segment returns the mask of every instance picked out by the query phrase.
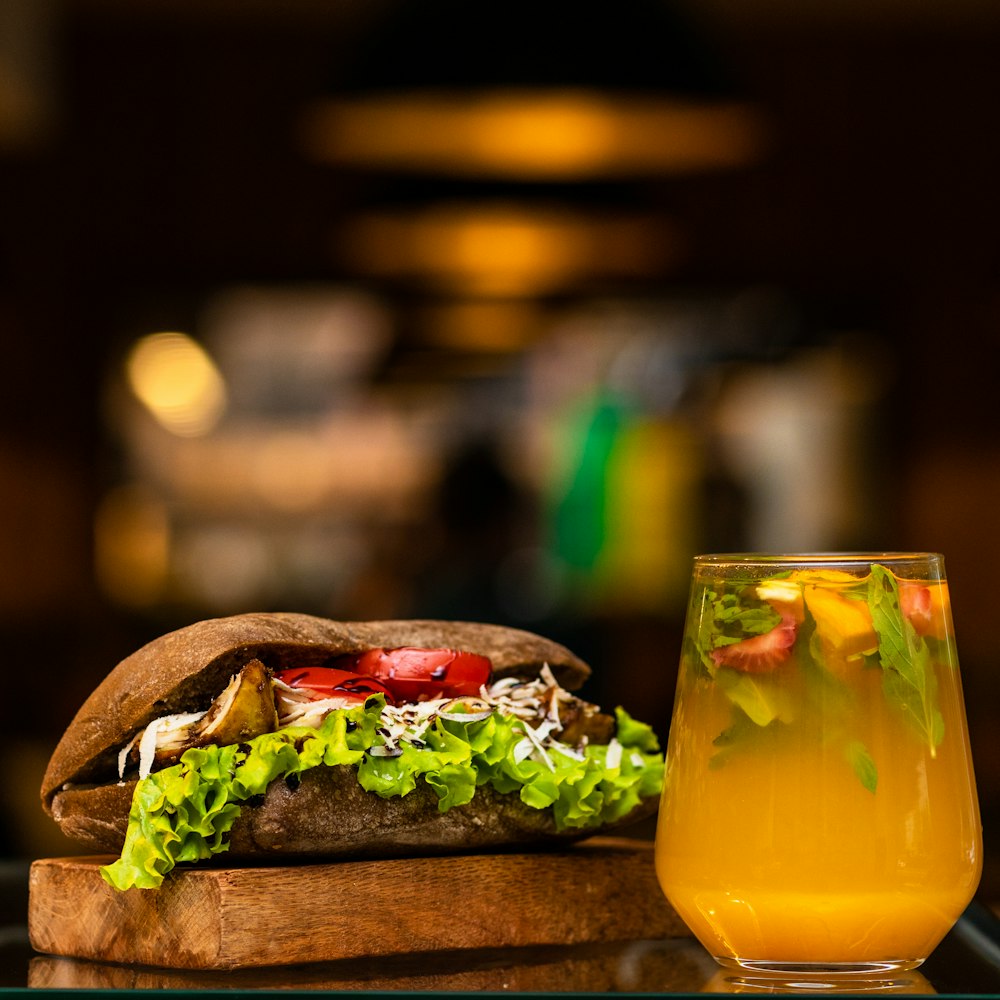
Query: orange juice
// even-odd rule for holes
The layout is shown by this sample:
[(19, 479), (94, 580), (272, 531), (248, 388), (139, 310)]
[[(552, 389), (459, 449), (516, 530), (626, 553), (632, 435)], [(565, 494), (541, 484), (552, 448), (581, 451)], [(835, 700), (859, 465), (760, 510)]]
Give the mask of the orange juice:
[(882, 556), (875, 565), (830, 557), (806, 560), (698, 557), (668, 745), (666, 778), (657, 831), (656, 862), (659, 881), (670, 902), (709, 952), (722, 962), (753, 967), (823, 966), (910, 968), (928, 956), (971, 900), (981, 873), (981, 832), (947, 592), (939, 557)]

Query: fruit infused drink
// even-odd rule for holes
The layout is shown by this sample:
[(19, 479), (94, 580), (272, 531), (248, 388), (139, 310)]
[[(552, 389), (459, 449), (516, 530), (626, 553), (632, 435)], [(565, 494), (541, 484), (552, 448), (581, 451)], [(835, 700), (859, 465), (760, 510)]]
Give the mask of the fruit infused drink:
[(657, 829), (656, 862), (659, 881), (670, 902), (708, 951), (725, 966), (807, 972), (812, 968), (857, 970), (913, 968), (926, 958), (970, 902), (982, 871), (981, 829), (942, 557), (927, 554), (829, 555), (820, 556), (702, 556), (696, 558), (667, 755), (667, 771)]

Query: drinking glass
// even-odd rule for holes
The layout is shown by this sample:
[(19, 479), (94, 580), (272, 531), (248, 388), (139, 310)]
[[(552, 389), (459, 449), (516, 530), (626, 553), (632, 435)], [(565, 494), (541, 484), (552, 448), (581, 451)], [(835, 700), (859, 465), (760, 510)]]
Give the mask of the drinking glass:
[(943, 557), (933, 553), (832, 553), (795, 555), (708, 555), (695, 557), (667, 755), (666, 777), (657, 827), (656, 870), (666, 898), (713, 957), (726, 968), (779, 973), (882, 973), (915, 968), (929, 955), (973, 898), (982, 869), (982, 836)]

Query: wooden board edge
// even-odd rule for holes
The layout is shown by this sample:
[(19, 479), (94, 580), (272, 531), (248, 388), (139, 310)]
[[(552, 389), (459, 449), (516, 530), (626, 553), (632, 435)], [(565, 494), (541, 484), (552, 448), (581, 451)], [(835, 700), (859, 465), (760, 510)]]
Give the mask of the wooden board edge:
[[(33, 864), (29, 897), (29, 936), (36, 951), (76, 958), (175, 968), (214, 969), (258, 967), (465, 948), (522, 947), (676, 937), (689, 933), (664, 898), (656, 880), (651, 843), (623, 838), (596, 838), (559, 850), (373, 861), (192, 868), (176, 872), (167, 890), (118, 892), (103, 882), (98, 869), (107, 857), (41, 859)], [(324, 926), (323, 935), (301, 934), (302, 926)], [(76, 916), (81, 900), (89, 912), (86, 920)]]

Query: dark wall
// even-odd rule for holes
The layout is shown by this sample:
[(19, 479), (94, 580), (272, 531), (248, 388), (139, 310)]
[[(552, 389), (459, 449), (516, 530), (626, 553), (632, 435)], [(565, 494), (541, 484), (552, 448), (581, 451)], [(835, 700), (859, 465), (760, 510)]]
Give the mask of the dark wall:
[[(0, 398), (0, 531), (6, 580), (0, 584), (0, 629), (12, 672), (42, 660), (57, 678), (55, 703), (45, 722), (46, 736), (59, 730), (93, 681), (155, 626), (108, 608), (92, 581), (90, 515), (117, 459), (103, 420), (102, 378), (129, 338), (153, 328), (187, 326), (209, 291), (230, 282), (350, 279), (330, 256), (331, 232), (356, 207), (399, 196), (400, 181), (307, 163), (295, 145), (295, 117), (349, 59), (362, 27), (346, 5), (336, 15), (298, 4), (288, 17), (222, 5), (212, 16), (163, 3), (141, 13), (131, 5), (91, 3), (59, 7), (54, 40), (57, 105), (52, 135), (42, 145), (0, 156), (0, 329), (6, 378)], [(770, 118), (774, 147), (763, 164), (730, 174), (640, 181), (629, 196), (685, 234), (686, 257), (644, 290), (659, 293), (759, 285), (781, 288), (802, 305), (805, 329), (854, 328), (876, 333), (888, 345), (895, 374), (882, 451), (882, 474), (889, 485), (886, 547), (941, 548), (948, 558), (983, 785), (995, 801), (1000, 765), (986, 733), (995, 696), (992, 567), (1000, 557), (1000, 469), (994, 379), (1000, 320), (998, 261), (1000, 142), (995, 125), (995, 95), (1000, 93), (1000, 22), (875, 25), (765, 21), (755, 24), (745, 14), (737, 24), (714, 24), (718, 51)], [(8, 704), (4, 722), (26, 739), (39, 735), (35, 721)]]

